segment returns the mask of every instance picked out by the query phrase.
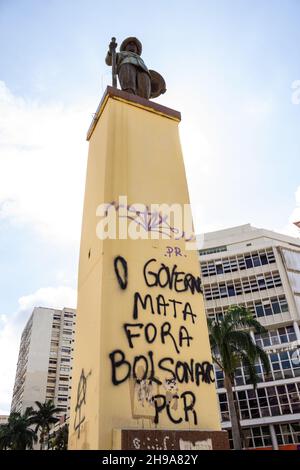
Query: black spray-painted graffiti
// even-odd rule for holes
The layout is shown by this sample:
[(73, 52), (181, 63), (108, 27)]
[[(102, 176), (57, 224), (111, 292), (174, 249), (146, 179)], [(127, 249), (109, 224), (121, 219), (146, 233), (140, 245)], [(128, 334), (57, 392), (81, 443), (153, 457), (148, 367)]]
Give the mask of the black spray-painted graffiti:
[[(197, 414), (195, 409), (196, 397), (192, 390), (187, 390), (180, 394), (178, 390), (178, 384), (194, 384), (199, 387), (203, 383), (210, 384), (215, 381), (213, 366), (209, 361), (198, 361), (192, 357), (189, 361), (184, 361), (170, 357), (156, 358), (154, 351), (149, 350), (145, 353), (128, 357), (125, 352), (120, 349), (116, 349), (109, 354), (111, 365), (111, 378), (113, 385), (117, 386), (131, 379), (135, 379), (139, 387), (138, 391), (141, 402), (146, 400), (154, 406), (154, 422), (158, 423), (161, 412), (165, 412), (171, 422), (178, 424), (183, 421), (198, 424)], [(191, 303), (187, 301), (183, 302), (172, 298), (167, 298), (161, 294), (153, 296), (150, 292), (143, 295), (139, 292), (134, 292), (133, 299), (132, 322), (124, 323), (123, 327), (127, 342), (130, 350), (134, 350), (138, 343), (149, 345), (159, 342), (163, 345), (169, 345), (174, 349), (174, 353), (179, 355), (183, 348), (189, 348), (194, 338), (189, 332), (189, 328), (197, 322), (197, 313), (193, 311)], [(200, 277), (179, 270), (176, 264), (170, 267), (152, 258), (145, 263), (142, 271), (145, 284), (148, 288), (158, 287), (176, 293), (188, 292), (192, 295), (201, 294), (202, 290)], [(128, 268), (126, 260), (119, 255), (114, 261), (114, 267), (117, 280), (121, 289), (126, 289), (128, 282)], [(147, 322), (149, 312), (154, 320), (156, 315), (166, 317), (174, 318), (183, 322), (177, 329), (173, 328), (171, 322), (167, 320), (156, 326), (155, 321)], [(165, 393), (153, 393), (153, 383), (165, 389)], [(182, 416), (174, 416), (174, 409), (178, 415), (178, 408), (183, 409)], [(160, 379), (163, 375), (164, 379)]]
[(189, 235), (184, 231), (174, 226), (169, 223), (170, 215), (168, 214), (163, 214), (157, 211), (151, 211), (150, 207), (146, 205), (144, 210), (139, 209), (131, 205), (120, 204), (114, 200), (111, 203), (107, 204), (104, 214), (107, 218), (110, 207), (114, 209), (118, 213), (120, 218), (128, 219), (138, 226), (142, 228), (147, 232), (156, 232), (171, 238), (172, 235), (176, 241), (182, 239), (187, 242), (194, 241), (196, 239), (194, 234)]
[[(188, 347), (189, 347), (193, 337), (189, 335), (187, 328), (184, 326), (180, 326), (178, 335), (177, 339), (172, 332), (172, 327), (170, 322), (164, 322), (159, 329), (159, 336), (158, 333), (158, 329), (154, 323), (149, 323), (145, 324), (141, 323), (126, 323), (123, 325), (124, 329), (128, 342), (130, 348), (134, 348), (133, 338), (137, 338), (142, 337), (148, 344), (152, 344), (157, 339), (158, 335), (162, 344), (166, 344), (169, 339), (172, 342), (177, 353), (180, 354), (180, 350), (184, 345), (184, 341)], [(144, 332), (141, 335), (141, 329)]]
[(114, 267), (118, 282), (120, 287), (124, 290), (127, 288), (128, 278), (128, 269), (126, 260), (123, 257), (119, 256), (114, 259)]
[(85, 417), (82, 413), (82, 408), (86, 403), (87, 381), (87, 379), (91, 373), (91, 371), (86, 375), (85, 376), (84, 369), (82, 369), (77, 389), (77, 396), (76, 401), (75, 412), (74, 429), (78, 434), (78, 438), (80, 438), (80, 434), (81, 424), (85, 421)]
[[(150, 311), (153, 315), (158, 314), (156, 315), (167, 316), (177, 318), (180, 314), (185, 322), (189, 315), (194, 324), (197, 316), (193, 311), (191, 306), (189, 302), (183, 302), (168, 298), (166, 301), (165, 297), (161, 294), (153, 298), (149, 293), (143, 296), (138, 292), (134, 292), (133, 311), (133, 318), (134, 320), (138, 319), (140, 310), (142, 308), (145, 312)], [(181, 305), (184, 307), (177, 307)]]
[[(190, 273), (186, 273), (177, 270), (177, 264), (173, 265), (172, 269), (171, 269), (163, 263), (160, 263), (157, 267), (157, 261), (154, 257), (145, 263), (143, 271), (144, 277), (145, 282), (148, 287), (155, 287), (168, 288), (172, 291), (173, 290), (178, 293), (183, 292), (190, 291), (194, 296), (194, 292), (201, 293), (201, 279), (199, 276), (195, 276)], [(150, 270), (150, 266), (154, 265), (153, 270)]]
[(112, 384), (119, 385), (127, 380), (131, 377), (136, 378), (138, 377), (138, 368), (143, 366), (143, 376), (138, 378), (144, 380), (148, 379), (160, 385), (163, 383), (157, 377), (157, 370), (167, 372), (169, 377), (175, 379), (177, 383), (195, 383), (198, 387), (201, 382), (208, 383), (215, 382), (212, 364), (207, 361), (201, 362), (196, 362), (193, 358), (189, 361), (177, 361), (170, 357), (165, 357), (156, 362), (153, 351), (148, 351), (146, 355), (142, 355), (134, 356), (131, 361), (127, 360), (125, 354), (122, 350), (118, 349), (109, 354), (112, 366)]

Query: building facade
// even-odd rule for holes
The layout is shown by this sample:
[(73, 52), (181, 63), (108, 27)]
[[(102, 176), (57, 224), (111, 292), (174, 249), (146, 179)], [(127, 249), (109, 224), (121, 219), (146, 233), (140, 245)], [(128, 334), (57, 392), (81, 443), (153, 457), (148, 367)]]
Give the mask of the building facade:
[(2, 426), (8, 423), (8, 421), (9, 415), (0, 415), (0, 426)]
[(38, 307), (34, 309), (22, 333), (15, 381), (11, 408), (11, 412), (18, 412), (23, 413), (27, 407), (34, 406), (36, 401), (43, 403), (48, 400), (52, 400), (62, 416), (69, 414), (69, 403), (72, 369), (73, 348), (76, 313), (74, 309), (66, 308), (62, 310)]
[[(211, 318), (222, 317), (230, 305), (241, 305), (249, 309), (267, 330), (266, 334), (252, 336), (256, 343), (264, 348), (270, 357), (271, 374), (266, 376), (260, 362), (255, 365), (260, 379), (255, 391), (243, 367), (238, 368), (235, 378), (235, 395), (237, 399), (246, 448), (296, 449), (300, 444), (300, 314), (300, 239), (253, 227), (248, 224), (205, 234), (199, 252), (205, 305), (207, 317)], [(230, 430), (231, 424), (222, 371), (216, 367), (216, 383), (223, 429)]]

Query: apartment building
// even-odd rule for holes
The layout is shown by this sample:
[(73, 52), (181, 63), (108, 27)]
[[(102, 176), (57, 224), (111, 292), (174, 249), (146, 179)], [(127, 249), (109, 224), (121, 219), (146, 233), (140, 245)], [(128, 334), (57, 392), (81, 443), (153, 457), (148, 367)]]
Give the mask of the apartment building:
[(0, 426), (6, 425), (8, 422), (8, 417), (10, 416), (6, 415), (0, 415)]
[(43, 403), (47, 400), (52, 400), (56, 407), (60, 407), (60, 416), (69, 415), (69, 402), (71, 382), (74, 334), (76, 318), (76, 313), (74, 309), (66, 308), (62, 310), (40, 307), (34, 309), (22, 333), (15, 381), (11, 408), (11, 412), (24, 412), (27, 407), (34, 406), (36, 400)]
[[(271, 373), (267, 378), (259, 361), (256, 366), (259, 377), (259, 384), (255, 390), (249, 383), (249, 378), (242, 366), (238, 369), (235, 378), (235, 393), (238, 403), (246, 448), (295, 449), (300, 448), (300, 318), (300, 239), (253, 227), (249, 224), (205, 234), (199, 250), (206, 315), (210, 318), (222, 317), (230, 305), (241, 305), (248, 308), (267, 330), (266, 334), (252, 336), (256, 343), (264, 348), (270, 357)], [(216, 367), (216, 383), (219, 400), (222, 428), (230, 431), (231, 424), (222, 371)]]

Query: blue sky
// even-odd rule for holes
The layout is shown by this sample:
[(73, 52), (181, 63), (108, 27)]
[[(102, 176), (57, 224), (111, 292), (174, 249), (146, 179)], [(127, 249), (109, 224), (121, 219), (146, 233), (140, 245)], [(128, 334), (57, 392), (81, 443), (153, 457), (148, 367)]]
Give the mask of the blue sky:
[[(92, 116), (110, 79), (110, 69), (103, 63), (110, 37), (115, 35), (119, 43), (127, 36), (137, 36), (143, 42), (143, 58), (148, 66), (160, 72), (166, 79), (168, 92), (156, 101), (182, 111), (181, 138), (196, 228), (198, 232), (219, 229), (249, 222), (253, 225), (297, 235), (291, 221), (300, 218), (300, 106), (292, 102), (292, 84), (300, 78), (299, 46), (300, 42), (300, 2), (296, 0), (208, 0), (132, 2), (89, 0), (0, 0), (0, 324), (0, 369), (4, 384), (0, 390), (0, 412), (9, 410), (20, 333), (34, 305), (61, 306), (76, 303), (76, 283), (78, 252), (87, 149), (85, 138)], [(4, 351), (8, 359), (3, 364)]]

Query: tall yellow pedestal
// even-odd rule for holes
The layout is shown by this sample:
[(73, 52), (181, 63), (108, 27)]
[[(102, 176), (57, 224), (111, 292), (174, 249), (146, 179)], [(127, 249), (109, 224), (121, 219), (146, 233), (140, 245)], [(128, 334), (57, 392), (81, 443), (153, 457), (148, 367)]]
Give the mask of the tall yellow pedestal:
[[(199, 263), (197, 251), (187, 250), (188, 233), (176, 225), (179, 219), (175, 217), (168, 218), (164, 212), (173, 204), (180, 208), (189, 203), (186, 179), (178, 132), (180, 117), (178, 112), (112, 88), (108, 87), (88, 133), (89, 151), (80, 254), (78, 289), (78, 305), (72, 387), (69, 449), (104, 449), (121, 448), (125, 430), (132, 432), (130, 439), (135, 448), (164, 448), (171, 436), (161, 435), (163, 445), (158, 443), (157, 431), (168, 432), (194, 430), (220, 431), (220, 423), (209, 342), (199, 276)], [(153, 210), (152, 204), (164, 204), (159, 212)], [(116, 220), (116, 230), (107, 223)], [(108, 236), (103, 238), (103, 227)], [(141, 440), (140, 432), (146, 433)]]

